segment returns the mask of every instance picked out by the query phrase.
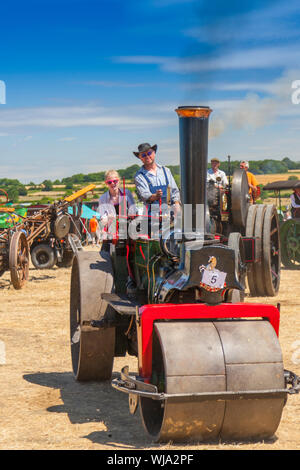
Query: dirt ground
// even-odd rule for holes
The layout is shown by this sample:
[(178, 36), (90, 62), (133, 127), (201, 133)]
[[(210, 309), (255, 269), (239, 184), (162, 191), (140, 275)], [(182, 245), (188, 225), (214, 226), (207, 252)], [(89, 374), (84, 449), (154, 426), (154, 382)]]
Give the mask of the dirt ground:
[[(159, 445), (152, 442), (143, 429), (138, 411), (134, 417), (129, 414), (127, 396), (111, 388), (110, 383), (77, 383), (73, 378), (70, 355), (69, 332), (69, 298), (70, 268), (56, 268), (40, 271), (31, 267), (29, 281), (21, 291), (16, 291), (10, 285), (9, 271), (0, 278), (1, 301), (0, 308), (0, 351), (0, 385), (0, 449), (87, 449), (91, 450), (184, 449), (198, 450), (209, 449), (253, 449), (257, 450), (300, 449), (300, 395), (290, 396), (283, 412), (282, 420), (274, 438), (266, 442), (225, 444), (219, 443), (187, 445)], [(280, 291), (278, 297), (262, 299), (246, 298), (247, 302), (281, 303), (281, 316), (280, 339), (285, 367), (300, 375), (300, 305), (299, 272), (283, 270)], [(135, 357), (116, 358), (114, 365), (114, 375), (126, 364), (133, 373), (138, 368)]]

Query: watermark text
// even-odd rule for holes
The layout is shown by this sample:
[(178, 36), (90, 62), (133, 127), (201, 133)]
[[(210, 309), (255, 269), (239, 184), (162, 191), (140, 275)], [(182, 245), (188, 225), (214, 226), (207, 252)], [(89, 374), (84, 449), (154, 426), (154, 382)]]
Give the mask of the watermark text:
[(291, 88), (295, 90), (295, 91), (292, 92), (291, 99), (292, 103), (298, 105), (300, 102), (300, 80), (294, 80), (292, 83)]

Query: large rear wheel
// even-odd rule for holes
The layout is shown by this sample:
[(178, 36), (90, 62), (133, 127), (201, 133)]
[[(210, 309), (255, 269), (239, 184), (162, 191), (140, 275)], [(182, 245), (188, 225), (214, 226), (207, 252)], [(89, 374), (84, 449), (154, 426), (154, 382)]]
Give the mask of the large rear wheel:
[[(251, 205), (249, 208), (247, 216), (246, 229), (245, 233), (246, 237), (254, 237), (255, 229), (255, 223), (256, 217), (257, 205)], [(252, 263), (248, 266), (247, 273), (247, 278), (249, 290), (251, 296), (256, 296), (257, 294), (256, 289), (256, 285), (254, 271), (254, 263)], [(257, 248), (257, 243), (255, 248), (260, 250), (260, 246), (258, 247)], [(254, 254), (256, 258), (256, 256), (258, 255)]]
[(263, 260), (263, 227), (266, 208), (266, 205), (262, 204), (257, 206), (255, 221), (254, 234), (257, 240), (258, 249), (257, 256), (259, 260), (254, 264), (253, 268), (255, 287), (256, 296), (264, 296), (266, 295), (264, 287), (264, 283)]
[(276, 206), (274, 205), (268, 205), (264, 214), (263, 230), (262, 249), (263, 285), (264, 283), (264, 295), (269, 296), (275, 296), (279, 290), (280, 282), (280, 274), (281, 258), (280, 245), (279, 222)]

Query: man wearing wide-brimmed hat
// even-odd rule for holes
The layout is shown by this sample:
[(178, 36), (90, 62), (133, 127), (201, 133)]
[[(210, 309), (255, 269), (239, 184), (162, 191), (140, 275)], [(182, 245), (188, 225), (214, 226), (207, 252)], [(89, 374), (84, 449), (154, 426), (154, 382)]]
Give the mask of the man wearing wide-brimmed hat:
[(220, 160), (217, 158), (212, 158), (211, 161), (211, 169), (208, 170), (207, 175), (207, 182), (213, 182), (217, 185), (224, 187), (228, 186), (228, 180), (226, 175), (225, 172), (219, 169), (220, 164)]
[[(180, 206), (180, 195), (179, 190), (170, 170), (166, 167), (159, 164), (155, 161), (157, 148), (157, 145), (151, 145), (148, 143), (143, 143), (138, 146), (138, 151), (133, 152), (136, 157), (140, 159), (143, 164), (139, 171), (135, 174), (135, 180), (136, 188), (139, 199), (148, 205), (149, 212), (151, 209), (151, 204), (159, 204), (160, 200), (164, 204), (169, 203), (176, 206)], [(170, 201), (167, 200), (168, 194), (168, 188), (169, 186)]]

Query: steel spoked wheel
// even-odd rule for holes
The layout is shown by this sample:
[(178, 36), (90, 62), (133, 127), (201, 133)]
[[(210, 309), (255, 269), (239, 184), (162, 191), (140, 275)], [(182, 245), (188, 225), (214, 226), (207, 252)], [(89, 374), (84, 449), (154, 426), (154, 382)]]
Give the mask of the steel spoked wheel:
[(281, 237), (282, 257), (282, 261), (285, 267), (292, 269), (300, 269), (300, 219), (291, 219), (282, 224), (280, 236)]
[(80, 327), (81, 325), (80, 305), (80, 290), (79, 277), (78, 264), (75, 262), (72, 270), (71, 281), (70, 304), (70, 329), (71, 351), (72, 360), (73, 368), (75, 376), (77, 376), (78, 370), (80, 350), (80, 340), (81, 332)]
[(27, 240), (25, 234), (22, 232), (15, 232), (12, 237), (9, 248), (9, 265), (11, 276), (11, 281), (15, 289), (19, 290), (23, 287), (29, 276), (29, 249)]
[(265, 295), (271, 296), (275, 296), (279, 289), (280, 283), (280, 271), (281, 259), (280, 246), (279, 221), (277, 211), (275, 205), (268, 205), (264, 214), (263, 232), (262, 249), (263, 247), (262, 254), (263, 278), (264, 283)]

